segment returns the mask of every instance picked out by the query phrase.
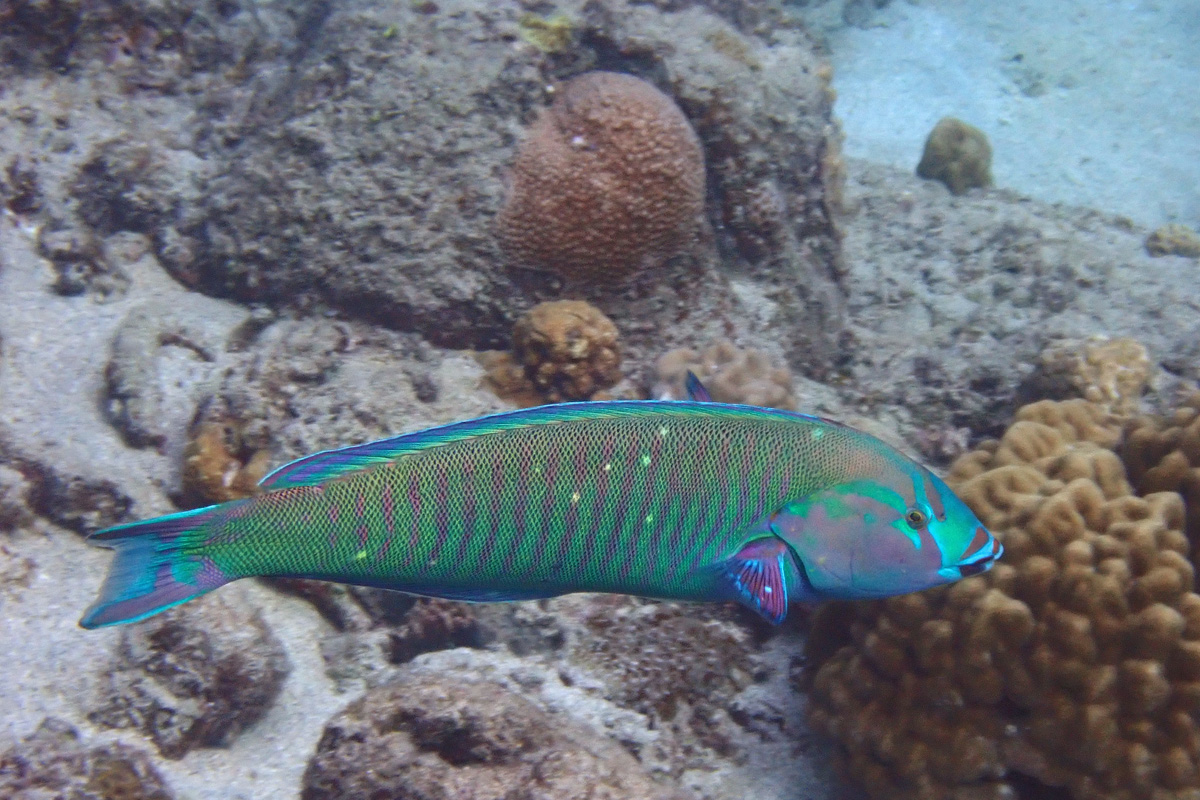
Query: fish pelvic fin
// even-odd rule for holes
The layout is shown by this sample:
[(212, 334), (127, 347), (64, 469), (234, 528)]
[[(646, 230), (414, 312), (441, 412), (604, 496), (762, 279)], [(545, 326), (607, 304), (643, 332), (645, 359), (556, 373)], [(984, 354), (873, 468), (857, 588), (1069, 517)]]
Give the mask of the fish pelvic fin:
[(198, 534), (210, 521), (217, 510), (227, 506), (211, 506), (143, 521), (116, 526), (97, 532), (90, 539), (115, 550), (116, 554), (97, 599), (80, 620), (81, 627), (90, 629), (142, 620), (214, 589), (234, 579), (218, 568), (208, 556), (202, 553)]
[(751, 540), (720, 567), (722, 574), (736, 599), (774, 624), (780, 624), (786, 616), (789, 602), (789, 568), (792, 564), (792, 557), (786, 543), (772, 535)]

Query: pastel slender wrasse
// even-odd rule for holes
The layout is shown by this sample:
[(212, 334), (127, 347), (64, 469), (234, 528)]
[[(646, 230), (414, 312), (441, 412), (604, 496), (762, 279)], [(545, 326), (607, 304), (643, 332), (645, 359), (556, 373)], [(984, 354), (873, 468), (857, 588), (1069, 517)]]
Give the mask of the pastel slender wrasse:
[(917, 591), (987, 570), (1002, 553), (1001, 546), (959, 498), (934, 474), (877, 439), (834, 421), (785, 411), (712, 402), (694, 376), (689, 376), (690, 401), (625, 401), (560, 404), (504, 413), (302, 458), (268, 474), (254, 497), (104, 529), (91, 538), (117, 551), (99, 597), (80, 622), (86, 629), (140, 620), (240, 578), (252, 576), (302, 577), (386, 588), (422, 595), (476, 601), (534, 599), (581, 591), (624, 593), (664, 599), (741, 602), (775, 623), (783, 620), (790, 602), (879, 597)]

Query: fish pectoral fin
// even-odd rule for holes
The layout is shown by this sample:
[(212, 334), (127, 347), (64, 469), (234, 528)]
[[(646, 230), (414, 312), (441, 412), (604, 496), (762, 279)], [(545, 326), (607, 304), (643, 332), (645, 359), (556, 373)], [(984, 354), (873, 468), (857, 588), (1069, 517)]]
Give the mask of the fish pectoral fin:
[(785, 542), (774, 536), (767, 536), (751, 540), (736, 554), (721, 565), (721, 572), (731, 586), (736, 599), (774, 624), (780, 624), (786, 616), (789, 601), (788, 592), (789, 576), (787, 572), (792, 556)]

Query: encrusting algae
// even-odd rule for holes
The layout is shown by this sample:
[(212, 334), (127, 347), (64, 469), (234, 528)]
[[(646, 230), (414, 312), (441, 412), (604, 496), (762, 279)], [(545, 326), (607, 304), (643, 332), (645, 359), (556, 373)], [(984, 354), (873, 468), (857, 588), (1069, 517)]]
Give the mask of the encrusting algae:
[(988, 442), (958, 460), (947, 480), (1005, 545), (1005, 558), (990, 572), (949, 587), (883, 601), (824, 608), (812, 640), (812, 722), (838, 742), (844, 769), (876, 799), (1000, 800), (1021, 795), (1021, 786), (1060, 787), (1072, 800), (1198, 800), (1200, 791), (1200, 597), (1193, 592), (1194, 567), (1187, 557), (1183, 501), (1173, 491), (1136, 496), (1115, 450), (1122, 430), (1116, 418), (1097, 405), (1076, 399), (1059, 403), (1044, 401), (1025, 407), (1001, 440)]

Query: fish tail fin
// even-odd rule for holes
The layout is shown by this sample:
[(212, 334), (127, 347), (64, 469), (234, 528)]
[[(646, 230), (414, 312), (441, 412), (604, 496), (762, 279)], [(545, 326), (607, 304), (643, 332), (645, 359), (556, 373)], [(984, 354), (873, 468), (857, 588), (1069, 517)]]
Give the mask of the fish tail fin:
[(141, 620), (208, 592), (238, 577), (225, 574), (203, 551), (202, 538), (204, 530), (222, 506), (210, 506), (142, 521), (115, 526), (97, 532), (89, 539), (116, 550), (115, 556), (99, 596), (80, 621), (81, 627), (89, 629)]

